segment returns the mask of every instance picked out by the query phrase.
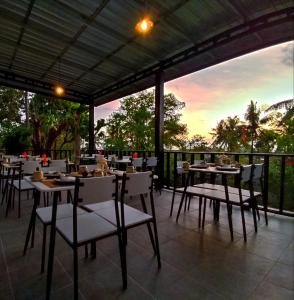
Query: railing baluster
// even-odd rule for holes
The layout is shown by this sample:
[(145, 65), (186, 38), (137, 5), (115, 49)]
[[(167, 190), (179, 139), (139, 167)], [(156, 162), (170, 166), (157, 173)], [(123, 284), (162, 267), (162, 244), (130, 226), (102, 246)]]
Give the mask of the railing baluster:
[(264, 155), (264, 195), (263, 195), (266, 206), (268, 206), (268, 197), (269, 181), (269, 155)]
[(284, 209), (284, 192), (285, 174), (285, 166), (286, 156), (282, 156), (281, 159), (281, 172), (280, 189), (280, 199), (279, 208), (279, 212), (282, 213)]
[(166, 155), (166, 177), (167, 175), (166, 181), (166, 185), (168, 189), (170, 186), (170, 152), (167, 152)]

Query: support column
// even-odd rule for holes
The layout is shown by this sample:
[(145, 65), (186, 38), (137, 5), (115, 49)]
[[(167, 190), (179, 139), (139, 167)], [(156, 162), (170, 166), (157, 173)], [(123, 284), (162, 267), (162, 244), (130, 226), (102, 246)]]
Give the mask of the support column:
[(160, 71), (156, 73), (155, 82), (155, 154), (158, 158), (159, 161), (158, 166), (159, 185), (160, 189), (163, 185), (164, 173), (164, 151), (163, 146), (164, 124), (164, 72)]
[(95, 103), (91, 102), (89, 104), (89, 125), (88, 130), (89, 134), (88, 151), (90, 155), (94, 152), (92, 151), (95, 150), (94, 132), (94, 104)]

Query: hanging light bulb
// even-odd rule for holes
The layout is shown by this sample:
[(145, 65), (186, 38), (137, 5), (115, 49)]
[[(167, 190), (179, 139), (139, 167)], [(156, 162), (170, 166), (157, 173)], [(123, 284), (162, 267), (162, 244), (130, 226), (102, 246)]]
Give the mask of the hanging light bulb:
[(57, 96), (63, 96), (65, 92), (64, 88), (60, 85), (60, 59), (58, 62), (58, 84), (54, 87), (54, 91)]
[(150, 18), (146, 17), (142, 19), (136, 24), (136, 29), (139, 33), (143, 33), (143, 34), (147, 33), (152, 29), (154, 24)]
[(54, 89), (55, 90), (55, 94), (58, 96), (60, 96), (64, 95), (64, 88), (60, 85), (56, 85)]

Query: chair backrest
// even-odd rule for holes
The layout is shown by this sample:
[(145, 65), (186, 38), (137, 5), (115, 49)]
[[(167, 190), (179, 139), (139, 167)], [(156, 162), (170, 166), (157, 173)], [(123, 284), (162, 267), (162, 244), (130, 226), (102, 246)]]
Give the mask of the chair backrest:
[(147, 157), (146, 160), (146, 166), (149, 167), (156, 167), (158, 165), (158, 161), (157, 157)]
[(177, 174), (181, 174), (186, 172), (183, 167), (183, 163), (186, 161), (177, 161), (177, 165), (176, 172)]
[(143, 158), (133, 158), (132, 160), (132, 164), (135, 168), (139, 168), (143, 166)]
[(204, 160), (194, 160), (193, 164), (195, 165), (199, 165), (204, 163)]
[(252, 177), (253, 181), (257, 180), (261, 178), (262, 178), (263, 174), (263, 169), (264, 165), (263, 163), (261, 164), (254, 164), (253, 167), (253, 175)]
[(80, 181), (82, 184), (79, 189), (79, 199), (82, 199), (82, 205), (92, 203), (96, 203), (110, 200), (115, 199), (116, 193), (116, 186), (117, 182), (116, 178), (113, 174), (112, 176), (96, 177), (84, 178), (80, 178)]
[(22, 163), (22, 167), (21, 167), (23, 174), (32, 174), (37, 170), (35, 169), (40, 168), (40, 162), (36, 161), (23, 161)]
[(245, 166), (241, 166), (240, 171), (240, 175), (241, 181), (246, 182), (250, 182), (248, 181), (252, 180), (252, 172), (253, 168), (252, 165), (243, 165)]
[(122, 159), (125, 160), (130, 160), (131, 158), (131, 156), (122, 156)]
[(150, 193), (152, 190), (152, 174), (151, 170), (146, 172), (130, 173), (125, 173), (123, 176), (122, 191), (122, 195), (126, 194), (128, 196), (135, 196), (143, 194)]
[(52, 170), (60, 172), (66, 172), (66, 161), (64, 160), (51, 160), (49, 167), (51, 171)]

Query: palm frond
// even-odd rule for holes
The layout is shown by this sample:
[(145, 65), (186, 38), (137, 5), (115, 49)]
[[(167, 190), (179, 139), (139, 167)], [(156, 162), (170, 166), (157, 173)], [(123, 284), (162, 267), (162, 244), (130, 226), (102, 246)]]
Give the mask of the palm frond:
[(288, 109), (286, 110), (293, 108), (294, 106), (294, 99), (289, 99), (287, 100), (281, 101), (272, 105), (268, 108), (267, 108), (265, 112), (267, 112), (275, 110), (284, 109)]

